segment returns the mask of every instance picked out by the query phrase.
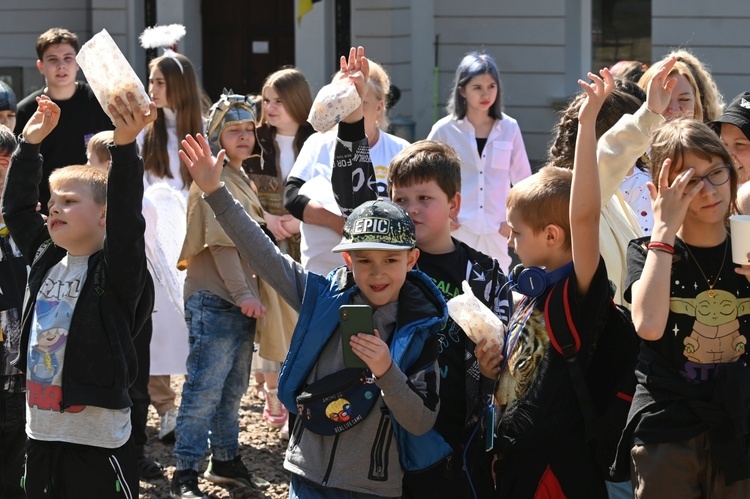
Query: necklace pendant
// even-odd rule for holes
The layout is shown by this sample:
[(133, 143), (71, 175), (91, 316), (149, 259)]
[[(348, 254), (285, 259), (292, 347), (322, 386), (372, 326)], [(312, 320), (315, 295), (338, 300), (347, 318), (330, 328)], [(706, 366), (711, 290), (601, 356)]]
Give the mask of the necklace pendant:
[(708, 295), (710, 298), (714, 298), (716, 294), (715, 290), (709, 288)]

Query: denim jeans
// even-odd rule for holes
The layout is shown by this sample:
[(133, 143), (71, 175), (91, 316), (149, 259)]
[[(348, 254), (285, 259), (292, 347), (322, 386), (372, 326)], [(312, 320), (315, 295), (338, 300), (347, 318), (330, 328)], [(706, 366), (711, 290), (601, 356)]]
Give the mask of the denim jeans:
[(348, 491), (341, 489), (326, 487), (308, 480), (296, 474), (292, 474), (290, 488), (289, 499), (385, 499), (385, 497), (367, 493)]
[(209, 445), (214, 458), (224, 461), (231, 460), (238, 454), (239, 446), (238, 441), (239, 427), (238, 414), (242, 396), (247, 391), (251, 366), (256, 321), (242, 314), (240, 308), (208, 291), (201, 291), (191, 294), (185, 304), (185, 318), (189, 333), (189, 353), (187, 361), (187, 379), (182, 388), (182, 398), (176, 423), (174, 456), (177, 470), (191, 469), (198, 470)]

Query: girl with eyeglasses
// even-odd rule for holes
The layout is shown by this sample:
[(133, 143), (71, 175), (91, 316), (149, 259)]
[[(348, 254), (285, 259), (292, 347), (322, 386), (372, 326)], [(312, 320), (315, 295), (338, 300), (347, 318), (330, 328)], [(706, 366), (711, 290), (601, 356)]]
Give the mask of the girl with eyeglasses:
[(635, 497), (750, 497), (750, 456), (746, 443), (750, 434), (750, 375), (747, 365), (746, 346), (750, 331), (750, 259), (741, 266), (732, 262), (731, 239), (727, 222), (736, 197), (738, 177), (731, 155), (717, 135), (706, 125), (696, 120), (680, 119), (668, 122), (655, 132), (651, 145), (653, 176), (649, 188), (654, 210), (654, 226), (651, 237), (631, 241), (628, 250), (628, 270), (625, 298), (631, 302), (633, 320), (642, 343), (636, 373), (639, 383), (621, 445), (619, 457), (630, 460)]

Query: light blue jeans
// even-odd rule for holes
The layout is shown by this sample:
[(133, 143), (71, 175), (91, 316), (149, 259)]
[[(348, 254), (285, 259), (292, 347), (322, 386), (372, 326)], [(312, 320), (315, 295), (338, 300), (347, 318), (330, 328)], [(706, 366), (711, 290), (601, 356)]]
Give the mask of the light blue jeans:
[(187, 361), (187, 379), (182, 388), (182, 398), (176, 423), (174, 452), (177, 470), (191, 469), (198, 470), (209, 445), (214, 459), (225, 461), (234, 459), (239, 449), (238, 437), (239, 431), (238, 414), (242, 396), (247, 391), (251, 367), (256, 320), (242, 314), (240, 308), (208, 291), (200, 291), (190, 295), (185, 304), (185, 318), (189, 333), (189, 353)]

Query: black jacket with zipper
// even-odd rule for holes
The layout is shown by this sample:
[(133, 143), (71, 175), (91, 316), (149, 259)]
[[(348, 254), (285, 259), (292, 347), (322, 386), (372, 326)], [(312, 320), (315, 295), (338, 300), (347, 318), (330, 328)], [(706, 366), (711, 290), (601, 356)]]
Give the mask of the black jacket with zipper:
[[(106, 232), (103, 248), (89, 256), (87, 276), (75, 306), (69, 329), (62, 378), (62, 393), (61, 412), (72, 405), (90, 405), (111, 409), (122, 409), (132, 406), (127, 388), (134, 382), (138, 367), (133, 342), (153, 310), (154, 287), (146, 267), (144, 232), (145, 221), (142, 215), (143, 181), (143, 163), (133, 143), (117, 147), (111, 145), (112, 164), (109, 175), (107, 191)], [(26, 369), (30, 333), (38, 292), (50, 269), (66, 255), (66, 250), (52, 243), (44, 218), (35, 210), (42, 178), (42, 160), (38, 144), (29, 144), (22, 139), (12, 157), (4, 191), (2, 209), (4, 218), (12, 236), (31, 268), (25, 295), (19, 356), (13, 363), (21, 372)]]

